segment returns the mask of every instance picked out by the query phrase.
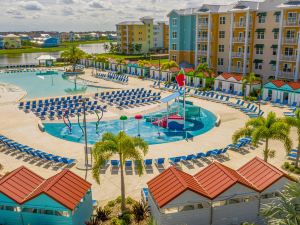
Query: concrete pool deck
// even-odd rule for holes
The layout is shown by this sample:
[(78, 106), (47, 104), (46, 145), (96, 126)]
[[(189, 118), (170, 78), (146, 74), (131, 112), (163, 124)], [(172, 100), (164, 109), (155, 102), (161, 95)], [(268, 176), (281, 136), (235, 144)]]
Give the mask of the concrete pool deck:
[[(6, 101), (0, 104), (0, 134), (4, 135), (18, 142), (46, 152), (77, 159), (79, 161), (83, 161), (84, 155), (83, 144), (75, 143), (62, 140), (54, 137), (46, 133), (41, 132), (37, 126), (39, 119), (31, 113), (25, 113), (17, 108), (17, 101), (20, 95), (20, 92), (13, 92), (7, 91), (7, 95), (0, 94)], [(181, 141), (163, 144), (149, 146), (149, 152), (145, 158), (153, 158), (177, 156), (200, 152), (205, 152), (212, 149), (223, 147), (231, 143), (231, 137), (234, 131), (243, 126), (248, 117), (240, 111), (219, 103), (193, 98), (187, 98), (196, 104), (220, 116), (221, 120), (220, 126), (215, 128), (204, 134), (196, 137), (191, 141)], [(93, 198), (102, 204), (120, 195), (120, 174), (112, 174), (109, 167), (105, 173), (100, 175), (101, 184), (99, 186), (92, 178), (89, 170), (87, 180), (92, 183), (93, 194)], [(14, 156), (1, 152), (0, 162), (4, 167), (4, 172), (12, 170), (22, 165), (26, 166), (34, 171), (38, 171), (43, 177), (49, 177), (57, 172), (46, 165), (39, 165), (25, 159)], [(152, 170), (140, 177), (133, 172), (133, 174), (126, 174), (125, 180), (126, 184), (126, 194), (138, 199), (140, 198), (140, 192), (141, 188), (146, 186), (146, 182), (148, 181), (160, 172), (154, 165)], [(263, 145), (259, 145), (257, 149), (252, 149), (246, 148), (244, 153), (229, 151), (229, 159), (225, 159), (224, 164), (236, 169), (255, 156), (262, 157), (262, 151)], [(144, 107), (138, 107), (131, 109), (121, 110), (113, 109), (109, 107), (108, 111), (104, 116), (105, 119), (113, 119), (118, 118), (120, 114), (133, 115), (140, 113), (145, 113), (156, 110), (160, 107), (158, 103)], [(276, 157), (269, 162), (279, 167), (282, 165), (286, 158), (286, 154), (282, 144), (276, 141), (271, 141), (270, 147), (276, 151)], [(143, 87), (149, 89), (153, 82), (134, 78), (129, 78), (129, 84), (124, 88), (139, 88)], [(198, 165), (190, 166), (182, 165), (182, 169), (187, 172), (193, 174), (203, 168), (210, 162), (201, 160)], [(98, 81), (99, 85), (106, 85), (117, 86), (118, 84), (107, 81), (99, 80), (89, 75), (92, 71), (88, 69), (83, 78)], [(265, 115), (271, 111), (276, 112), (278, 116), (282, 116), (282, 112), (286, 109), (276, 108), (266, 104), (260, 107), (265, 111)], [(78, 170), (75, 166), (70, 169), (80, 176), (85, 177), (85, 171)], [(292, 136), (294, 147), (296, 147), (297, 137), (295, 130), (292, 130)], [(171, 93), (163, 91), (163, 97)], [(93, 120), (92, 115), (88, 120)]]

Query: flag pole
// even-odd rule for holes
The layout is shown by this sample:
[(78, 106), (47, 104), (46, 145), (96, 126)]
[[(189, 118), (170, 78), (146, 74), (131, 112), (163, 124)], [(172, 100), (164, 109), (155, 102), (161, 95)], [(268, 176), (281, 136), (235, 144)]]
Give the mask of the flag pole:
[(186, 89), (185, 74), (184, 68), (182, 69), (183, 71), (184, 77), (184, 81), (183, 96), (183, 112), (184, 110), (183, 115), (184, 122), (183, 126), (183, 130), (187, 129), (186, 128), (186, 108), (185, 99)]

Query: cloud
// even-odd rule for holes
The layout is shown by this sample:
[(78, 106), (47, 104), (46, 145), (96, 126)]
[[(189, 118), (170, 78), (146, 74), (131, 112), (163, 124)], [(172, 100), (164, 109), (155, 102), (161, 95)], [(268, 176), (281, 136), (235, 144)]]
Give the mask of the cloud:
[(64, 7), (62, 11), (62, 14), (65, 16), (69, 16), (74, 15), (74, 13), (73, 8), (69, 7)]
[(43, 5), (37, 1), (24, 1), (20, 3), (21, 7), (26, 10), (34, 11), (38, 11), (43, 9)]
[(76, 2), (73, 0), (62, 0), (60, 1), (64, 4), (73, 4)]
[(90, 2), (89, 5), (90, 7), (95, 8), (104, 8), (103, 4), (102, 3), (102, 2), (95, 0), (94, 0)]
[(12, 9), (10, 8), (6, 10), (6, 14), (11, 15), (12, 18), (20, 19), (24, 19), (25, 17), (25, 16), (22, 12), (15, 9)]

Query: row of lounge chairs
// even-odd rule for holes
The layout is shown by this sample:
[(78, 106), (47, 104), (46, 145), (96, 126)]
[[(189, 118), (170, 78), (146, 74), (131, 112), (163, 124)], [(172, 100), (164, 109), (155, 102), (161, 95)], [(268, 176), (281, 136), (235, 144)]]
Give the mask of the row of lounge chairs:
[(2, 135), (0, 135), (0, 143), (6, 147), (10, 152), (18, 153), (22, 155), (22, 157), (27, 157), (31, 158), (38, 159), (56, 166), (64, 165), (71, 166), (76, 163), (76, 160), (65, 157), (63, 157), (47, 153), (40, 150), (37, 150), (26, 145), (21, 144), (10, 139)]
[[(95, 93), (95, 99), (102, 98), (107, 96), (116, 97), (114, 96), (127, 95), (134, 94), (138, 92), (144, 91), (146, 89), (142, 88), (139, 88), (135, 89), (120, 90), (108, 92)], [(150, 93), (151, 93), (151, 90), (147, 91)]]
[(228, 103), (230, 99), (230, 98), (231, 97), (227, 96), (221, 94), (215, 93), (211, 91), (200, 91), (196, 90), (192, 95), (192, 96), (197, 97), (199, 98), (208, 100), (220, 103)]
[(298, 149), (297, 151), (297, 149), (293, 149), (292, 148), (291, 153), (288, 154), (288, 158), (291, 160), (296, 160), (297, 156)]
[(95, 76), (102, 79), (111, 81), (119, 83), (126, 84), (128, 83), (128, 76), (126, 75), (119, 74), (108, 72), (108, 74), (103, 73), (99, 73)]
[[(224, 148), (211, 150), (206, 152), (207, 153), (201, 152), (194, 154), (185, 155), (181, 156), (171, 157), (166, 160), (165, 158), (147, 159), (143, 160), (143, 162), (139, 161), (126, 160), (124, 164), (125, 166), (125, 170), (127, 171), (131, 171), (133, 170), (133, 166), (138, 166), (142, 163), (146, 171), (148, 170), (152, 170), (153, 164), (160, 170), (160, 169), (164, 169), (165, 167), (166, 162), (168, 161), (169, 165), (174, 166), (181, 166), (182, 162), (184, 164), (188, 164), (192, 163), (193, 164), (200, 159), (203, 159), (211, 157), (217, 157), (225, 155), (229, 158), (227, 151), (230, 149), (236, 151), (245, 146), (251, 143), (252, 140), (251, 137), (244, 137), (246, 138), (242, 138), (236, 143), (238, 144), (230, 144), (228, 145)], [(111, 160), (109, 161), (105, 161), (105, 162), (102, 168), (107, 168), (111, 165), (111, 170), (118, 170), (120, 167), (120, 161), (118, 160)]]
[(214, 90), (217, 92), (219, 92), (233, 96), (243, 97), (241, 96), (243, 96), (243, 92), (240, 91), (240, 92), (232, 90), (229, 90), (217, 88), (217, 89)]
[(251, 103), (248, 103), (246, 107), (245, 101), (238, 99), (235, 104), (231, 102), (227, 103), (227, 105), (233, 108), (238, 109), (242, 112), (247, 115), (251, 118), (254, 118), (262, 116), (265, 113), (261, 110), (260, 109), (257, 113), (258, 107)]

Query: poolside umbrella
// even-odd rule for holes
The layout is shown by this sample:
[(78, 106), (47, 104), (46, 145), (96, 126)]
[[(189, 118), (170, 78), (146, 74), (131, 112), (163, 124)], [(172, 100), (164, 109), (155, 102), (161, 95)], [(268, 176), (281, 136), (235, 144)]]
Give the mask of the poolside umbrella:
[(120, 119), (123, 123), (123, 131), (125, 131), (125, 120), (127, 120), (128, 119), (126, 115), (122, 115), (120, 118)]
[(137, 114), (135, 117), (135, 118), (138, 122), (138, 137), (140, 137), (140, 122), (139, 121), (144, 117), (140, 114)]

